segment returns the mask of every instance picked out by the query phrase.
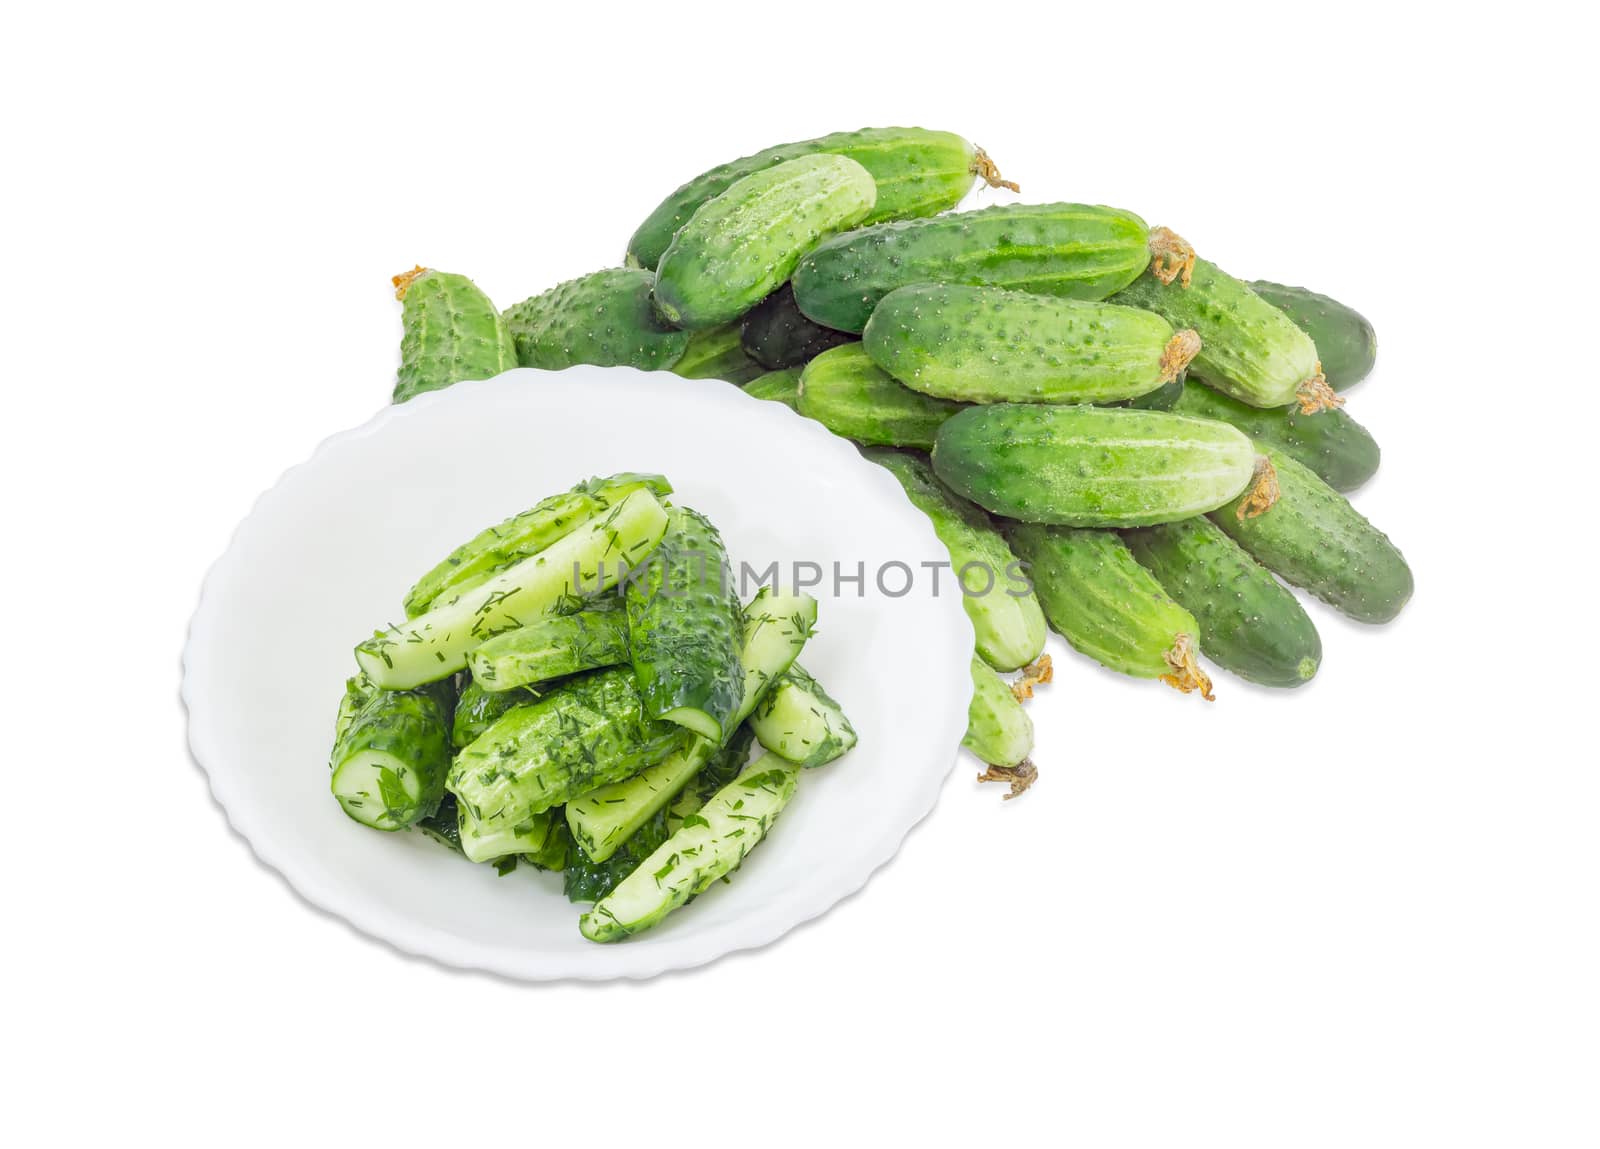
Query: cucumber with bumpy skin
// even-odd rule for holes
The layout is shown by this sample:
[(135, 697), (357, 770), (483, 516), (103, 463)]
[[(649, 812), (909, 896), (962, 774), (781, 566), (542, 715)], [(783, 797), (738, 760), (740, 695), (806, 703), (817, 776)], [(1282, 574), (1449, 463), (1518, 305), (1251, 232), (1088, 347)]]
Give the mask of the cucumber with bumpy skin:
[(801, 366), (822, 352), (853, 340), (853, 336), (814, 323), (801, 313), (794, 301), (792, 286), (786, 283), (745, 315), (741, 323), (741, 343), (747, 354), (767, 368), (775, 370)]
[(1247, 437), (1227, 424), (1162, 412), (1093, 407), (998, 404), (968, 408), (941, 425), (933, 453), (934, 472), (955, 492), (996, 514), (1023, 521), (1086, 527), (1133, 527), (1183, 519), (1220, 507), (1250, 485), (1257, 453)]
[(397, 298), (403, 302), (401, 362), (392, 399), (395, 403), (463, 381), (488, 379), (518, 365), (515, 344), (498, 311), (486, 295), (464, 276), (419, 267), (393, 278)]
[(1186, 373), (1152, 391), (1133, 399), (1107, 404), (1108, 406), (1153, 411), (1169, 411), (1174, 409), (1182, 393), (1186, 377)]
[(877, 189), (877, 200), (865, 223), (928, 216), (954, 208), (978, 180), (1016, 190), (1016, 185), (1000, 179), (999, 172), (983, 151), (953, 133), (923, 129), (890, 127), (835, 133), (814, 139), (779, 145), (719, 166), (691, 179), (668, 196), (639, 227), (628, 244), (627, 257), (630, 266), (654, 269), (676, 233), (694, 215), (697, 209), (745, 176), (801, 156), (819, 154), (843, 155), (861, 164), (871, 174)]
[(488, 691), (480, 684), (469, 678), (459, 691), (454, 710), (451, 732), (451, 745), (456, 750), (460, 750), (476, 739), (511, 709), (537, 701), (539, 695), (527, 689)]
[(1380, 461), (1380, 448), (1369, 433), (1343, 410), (1333, 409), (1306, 416), (1294, 406), (1267, 409), (1249, 406), (1200, 383), (1186, 383), (1172, 408), (1177, 413), (1227, 422), (1257, 442), (1273, 446), (1313, 470), (1336, 490), (1348, 491), (1360, 486), (1376, 472)]
[(629, 654), (627, 621), (624, 612), (612, 606), (604, 609), (587, 609), (572, 614), (551, 616), (493, 638), (467, 654), (473, 681), (489, 691), (504, 691), (537, 684), (583, 671), (616, 665), (627, 661)]
[(1400, 551), (1344, 498), (1309, 469), (1274, 448), (1262, 445), (1272, 468), (1277, 497), (1264, 511), (1246, 497), (1216, 511), (1211, 519), (1263, 565), (1293, 585), (1306, 590), (1358, 621), (1380, 624), (1396, 617), (1413, 592), (1413, 576)]
[(1330, 387), (1342, 390), (1361, 382), (1372, 370), (1376, 361), (1377, 343), (1374, 328), (1361, 314), (1329, 297), (1306, 289), (1264, 281), (1252, 281), (1249, 286), (1256, 294), (1281, 310), (1310, 336), (1318, 351), (1323, 372)]
[[(923, 459), (897, 451), (868, 449), (864, 456), (889, 470), (901, 484), (912, 504), (929, 518), (939, 539), (949, 551), (952, 571), (962, 580), (962, 603), (974, 628), (977, 654), (997, 670), (1016, 670), (1034, 661), (1044, 649), (1047, 633), (1046, 621), (1036, 596), (1017, 576), (1020, 572), (1019, 560), (984, 512), (946, 489)], [(985, 580), (961, 574), (975, 565), (990, 572)]]
[(975, 402), (1104, 403), (1138, 397), (1176, 379), (1201, 347), (1194, 331), (1174, 332), (1171, 323), (1149, 311), (1110, 303), (1065, 299), (995, 287), (942, 284), (920, 284), (894, 289), (879, 302), (863, 331), (862, 342), (872, 360), (913, 390), (938, 397)]
[(372, 828), (388, 831), (398, 830), (435, 811), (443, 795), (450, 762), (450, 716), (453, 699), (449, 683), (439, 683), (417, 690), (376, 692), (341, 731), (332, 754), (331, 790), (348, 816)]
[(1319, 634), (1295, 597), (1206, 517), (1198, 517), (1180, 522), (1126, 532), (1124, 539), (1135, 556), (1175, 600), (1195, 616), (1207, 658), (1240, 677), (1269, 687), (1298, 687), (1315, 675), (1322, 655)]
[(991, 668), (975, 655), (970, 667), (974, 690), (969, 706), (969, 725), (962, 744), (984, 762), (994, 766), (1015, 767), (1028, 758), (1034, 747), (1034, 726), (1009, 685)]
[(818, 324), (849, 332), (861, 332), (879, 301), (895, 288), (925, 282), (993, 286), (1076, 299), (1103, 300), (1133, 282), (1149, 263), (1150, 228), (1136, 214), (1112, 208), (1065, 203), (1038, 205), (1004, 205), (927, 219), (876, 225), (834, 237), (801, 260), (793, 278), (794, 297), (802, 312)]
[(765, 373), (743, 386), (745, 393), (759, 399), (779, 402), (793, 410), (798, 410), (799, 389), (801, 373), (799, 369), (791, 368)]
[(817, 680), (796, 663), (772, 687), (751, 716), (751, 726), (764, 749), (807, 768), (814, 768), (834, 761), (856, 745), (858, 736), (842, 709)]
[(378, 688), (362, 673), (347, 679), (345, 691), (341, 699), (335, 722), (335, 742), (339, 740), (354, 719), (360, 712), (378, 693)]
[(555, 371), (579, 364), (606, 366), (629, 366), (648, 371), (670, 368), (684, 354), (690, 335), (665, 323), (653, 305), (654, 275), (638, 269), (609, 268), (572, 280), (506, 309), (504, 321), (513, 338), (520, 365)]
[(719, 327), (693, 332), (683, 353), (671, 368), (673, 374), (692, 379), (713, 378), (743, 386), (756, 378), (766, 370), (742, 348), (739, 323), (731, 323)]
[(874, 364), (858, 342), (826, 351), (808, 363), (802, 372), (796, 410), (822, 424), (832, 432), (865, 445), (931, 448), (940, 425), (966, 405), (913, 392)]
[(800, 766), (770, 754), (756, 760), (741, 775), (717, 793), (613, 890), (579, 920), (582, 934), (594, 942), (616, 942), (649, 928), (720, 879), (732, 873), (763, 838), (795, 793)]
[(1210, 680), (1198, 664), (1200, 630), (1195, 617), (1171, 598), (1115, 532), (1020, 524), (1012, 533), (1012, 543), (1025, 562), (1050, 624), (1073, 648), (1113, 670), (1136, 677), (1158, 678), (1185, 693), (1197, 690), (1208, 700), (1212, 697)]
[(802, 256), (833, 233), (855, 226), (871, 212), (877, 194), (872, 177), (862, 165), (840, 155), (818, 155), (797, 158), (746, 176), (703, 205), (677, 233), (656, 267), (655, 305), (674, 326), (692, 329), (710, 328), (737, 319), (784, 283)]

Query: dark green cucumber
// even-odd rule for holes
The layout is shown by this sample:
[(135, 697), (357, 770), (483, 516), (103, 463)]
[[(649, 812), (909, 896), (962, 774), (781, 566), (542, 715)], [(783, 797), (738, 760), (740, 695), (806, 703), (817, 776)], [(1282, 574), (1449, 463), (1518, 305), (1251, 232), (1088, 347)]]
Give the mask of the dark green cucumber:
[(1177, 378), (1200, 348), (1194, 331), (1176, 332), (1165, 319), (1146, 310), (1109, 303), (1067, 299), (994, 287), (933, 283), (899, 287), (882, 298), (866, 325), (861, 342), (874, 362), (913, 390), (944, 398), (976, 402), (1103, 403), (1139, 397)]
[(953, 416), (939, 428), (932, 458), (936, 473), (951, 489), (995, 514), (1023, 521), (1086, 527), (1132, 527), (1179, 520), (1219, 508), (1251, 484), (1257, 454), (1248, 437), (1226, 424), (1161, 412), (1096, 407), (998, 404), (970, 408)]
[(744, 177), (701, 207), (677, 233), (658, 263), (654, 291), (655, 305), (673, 325), (691, 329), (709, 328), (738, 319), (788, 280), (800, 258), (829, 236), (858, 224), (870, 213), (877, 194), (870, 172), (854, 161), (836, 154), (798, 157)]
[(962, 603), (974, 628), (978, 656), (997, 670), (1015, 670), (1035, 661), (1043, 650), (1047, 634), (1045, 618), (1036, 596), (1018, 581), (1019, 560), (982, 510), (955, 495), (939, 481), (925, 460), (899, 451), (868, 449), (864, 455), (889, 470), (901, 484), (913, 505), (929, 518), (939, 539), (949, 552), (952, 570), (962, 581)]
[(378, 693), (378, 687), (363, 673), (347, 679), (345, 691), (341, 699), (337, 714), (335, 726), (335, 743), (339, 740), (357, 715)]
[(689, 379), (716, 378), (742, 386), (762, 375), (765, 369), (745, 352), (741, 344), (740, 328), (738, 322), (692, 333), (685, 351), (671, 368), (672, 373)]
[(650, 214), (628, 243), (627, 259), (630, 266), (654, 269), (676, 233), (702, 205), (745, 176), (801, 156), (820, 154), (843, 155), (861, 164), (873, 176), (878, 198), (866, 223), (934, 215), (955, 207), (980, 177), (993, 186), (1016, 187), (1003, 181), (984, 151), (952, 133), (915, 128), (871, 128), (775, 146), (709, 170), (679, 187)]
[(741, 323), (741, 344), (748, 355), (767, 368), (775, 370), (802, 366), (821, 352), (853, 340), (849, 334), (821, 326), (806, 318), (795, 303), (792, 286), (786, 283), (745, 315)]
[(482, 734), (511, 709), (537, 701), (539, 695), (527, 689), (496, 691), (489, 691), (468, 677), (458, 696), (454, 710), (450, 743), (455, 750), (461, 750)]
[(741, 706), (744, 676), (741, 660), (745, 622), (727, 555), (717, 529), (702, 515), (682, 506), (671, 510), (667, 533), (639, 572), (630, 572), (625, 591), (628, 654), (648, 713), (680, 725), (720, 745), (732, 732), (730, 721)]
[(1194, 329), (1202, 343), (1189, 373), (1244, 403), (1259, 407), (1280, 407), (1299, 402), (1308, 414), (1339, 403), (1319, 368), (1317, 349), (1310, 337), (1282, 312), (1211, 262), (1195, 259), (1190, 279), (1167, 282), (1157, 263), (1113, 298), (1113, 302), (1145, 308), (1165, 317), (1174, 327)]
[(744, 385), (745, 393), (759, 399), (779, 402), (793, 410), (798, 409), (799, 390), (801, 374), (800, 369), (790, 368), (766, 373)]
[(1343, 410), (1333, 409), (1306, 416), (1295, 406), (1266, 409), (1244, 404), (1200, 383), (1186, 383), (1172, 408), (1177, 413), (1227, 422), (1257, 442), (1273, 446), (1316, 472), (1336, 490), (1347, 491), (1360, 486), (1376, 472), (1380, 461), (1380, 449), (1370, 434)]
[(1210, 700), (1212, 683), (1198, 664), (1200, 629), (1193, 615), (1169, 596), (1115, 532), (1030, 525), (1018, 525), (1012, 532), (1013, 545), (1026, 564), (1050, 624), (1073, 648), (1113, 670), (1136, 677), (1158, 678), (1185, 693), (1196, 690)]
[(838, 434), (865, 445), (931, 448), (939, 425), (966, 405), (913, 392), (874, 364), (858, 342), (828, 350), (808, 363), (802, 373), (796, 410)]
[(1207, 658), (1240, 677), (1269, 687), (1297, 687), (1315, 676), (1321, 658), (1320, 636), (1296, 598), (1209, 519), (1198, 517), (1181, 522), (1130, 531), (1123, 536), (1136, 559), (1151, 572), (1171, 597), (1195, 616)]
[(969, 725), (962, 744), (984, 762), (994, 766), (1013, 767), (1027, 759), (1034, 746), (1034, 731), (1032, 722), (1008, 684), (979, 658), (973, 657), (970, 667), (974, 690), (969, 706)]
[(1290, 583), (1304, 589), (1358, 621), (1380, 624), (1396, 617), (1413, 592), (1413, 575), (1398, 549), (1345, 499), (1305, 466), (1270, 446), (1258, 444), (1270, 460), (1276, 476), (1277, 498), (1267, 509), (1258, 511), (1248, 496), (1216, 511), (1211, 518), (1260, 563)]
[(1318, 351), (1323, 372), (1329, 385), (1341, 391), (1360, 382), (1374, 369), (1377, 351), (1376, 335), (1372, 325), (1356, 311), (1327, 296), (1302, 288), (1255, 280), (1249, 286), (1262, 298), (1277, 307), (1310, 336)]
[(629, 659), (628, 625), (624, 611), (614, 608), (588, 609), (569, 614), (546, 617), (521, 628), (500, 634), (468, 653), (468, 665), (474, 682), (491, 691), (503, 691), (535, 685), (571, 674), (624, 663)]
[(392, 401), (399, 404), (418, 394), (451, 386), (457, 382), (491, 378), (518, 365), (515, 344), (498, 311), (485, 294), (467, 277), (419, 267), (393, 278), (397, 299), (403, 301), (401, 359)]
[(1060, 203), (1041, 205), (999, 205), (977, 211), (868, 227), (833, 238), (802, 259), (792, 281), (797, 303), (804, 314), (821, 325), (849, 332), (861, 332), (877, 303), (894, 288), (925, 282), (996, 286), (1067, 298), (1097, 300), (1109, 297), (1136, 279), (1150, 261), (1148, 225), (1135, 214), (1107, 207)]
[(503, 319), (515, 342), (518, 363), (526, 367), (557, 370), (579, 364), (603, 366), (629, 366), (644, 370), (669, 369), (684, 354), (690, 335), (665, 323), (653, 305), (654, 275), (643, 270), (611, 268), (571, 280), (507, 309)]
[(342, 730), (332, 753), (331, 790), (346, 813), (353, 819), (375, 829), (393, 832), (435, 812), (444, 793), (446, 775), (450, 765), (450, 720), (453, 696), (449, 683), (437, 683), (414, 690), (376, 692)]

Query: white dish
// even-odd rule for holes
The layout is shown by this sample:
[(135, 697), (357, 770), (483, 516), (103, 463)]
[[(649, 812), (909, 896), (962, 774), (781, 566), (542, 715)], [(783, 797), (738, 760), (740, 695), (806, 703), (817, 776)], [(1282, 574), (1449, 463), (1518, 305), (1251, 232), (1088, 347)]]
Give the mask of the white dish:
[[(920, 564), (949, 559), (925, 518), (909, 506), (893, 476), (860, 458), (853, 446), (777, 403), (753, 400), (728, 383), (581, 366), (558, 373), (524, 370), (418, 397), (328, 441), (260, 498), (207, 578), (185, 650), (183, 691), (193, 752), (236, 831), (306, 899), (405, 951), (446, 963), (531, 980), (648, 977), (768, 943), (859, 889), (933, 806), (965, 731), (972, 630), (946, 576), (937, 595)], [(803, 776), (799, 793), (770, 836), (735, 876), (646, 934), (609, 947), (583, 940), (558, 876), (522, 870), (505, 878), (461, 860), (419, 833), (381, 834), (348, 821), (328, 792), (327, 761), (334, 713), (357, 641), (400, 615), (400, 599), (414, 577), (475, 531), (585, 477), (627, 470), (663, 472), (676, 486), (675, 500), (705, 512), (721, 528), (735, 565), (810, 560), (830, 574), (819, 588), (819, 630), (801, 657), (851, 716), (861, 742), (845, 759)], [(891, 598), (875, 585), (874, 571), (895, 560), (919, 573), (909, 594)], [(864, 564), (866, 588), (831, 584), (834, 562), (848, 575)], [(886, 583), (893, 592), (905, 581), (896, 569)]]

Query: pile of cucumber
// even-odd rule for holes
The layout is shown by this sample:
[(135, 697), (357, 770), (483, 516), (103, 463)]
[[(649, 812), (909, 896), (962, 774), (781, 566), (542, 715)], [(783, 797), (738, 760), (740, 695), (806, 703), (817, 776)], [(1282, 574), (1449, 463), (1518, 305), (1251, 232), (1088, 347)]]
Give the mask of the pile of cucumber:
[[(521, 366), (619, 365), (729, 380), (758, 398), (781, 402), (854, 442), (895, 475), (950, 549), (954, 565), (1025, 566), (1035, 593), (963, 597), (978, 633), (969, 746), (1003, 776), (1024, 766), (1032, 729), (994, 674), (1026, 667), (1041, 656), (1047, 626), (1108, 668), (1214, 697), (1200, 656), (1252, 683), (1291, 688), (1310, 680), (1322, 660), (1319, 635), (1285, 582), (1366, 623), (1389, 622), (1412, 595), (1412, 575), (1399, 550), (1343, 497), (1377, 470), (1379, 448), (1338, 394), (1370, 373), (1377, 353), (1373, 328), (1351, 308), (1304, 289), (1237, 279), (1197, 254), (1183, 238), (1126, 210), (1073, 203), (1009, 204), (952, 212), (977, 181), (1012, 189), (982, 150), (947, 132), (893, 128), (841, 133), (768, 149), (703, 173), (670, 194), (632, 235), (624, 265), (568, 282), (500, 312), (464, 277), (421, 271), (396, 280), (405, 302), (405, 340), (396, 398)], [(1027, 692), (1044, 673), (1035, 668), (1015, 693)]]
[[(649, 928), (741, 865), (794, 794), (800, 770), (830, 763), (855, 745), (856, 733), (836, 701), (795, 661), (817, 621), (815, 599), (765, 588), (741, 606), (720, 534), (703, 515), (669, 500), (672, 487), (662, 475), (621, 474), (582, 483), (472, 537), (420, 578), (403, 599), (406, 622), (378, 631), (354, 650), (360, 672), (347, 682), (336, 723), (330, 788), (344, 811), (360, 824), (389, 833), (416, 826), (468, 859), (508, 872), (520, 862), (563, 873), (568, 898), (594, 904), (579, 920), (582, 934), (595, 942), (616, 941)], [(766, 752), (750, 762), (753, 741)]]

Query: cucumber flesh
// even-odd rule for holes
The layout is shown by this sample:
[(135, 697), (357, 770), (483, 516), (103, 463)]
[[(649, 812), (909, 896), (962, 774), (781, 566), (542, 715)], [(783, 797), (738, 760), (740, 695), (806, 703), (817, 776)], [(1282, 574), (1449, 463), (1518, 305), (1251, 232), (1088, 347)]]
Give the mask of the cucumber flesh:
[(814, 768), (834, 761), (856, 745), (858, 736), (838, 702), (831, 697), (817, 680), (796, 663), (773, 686), (752, 715), (751, 721), (756, 737), (765, 749), (805, 768)]

